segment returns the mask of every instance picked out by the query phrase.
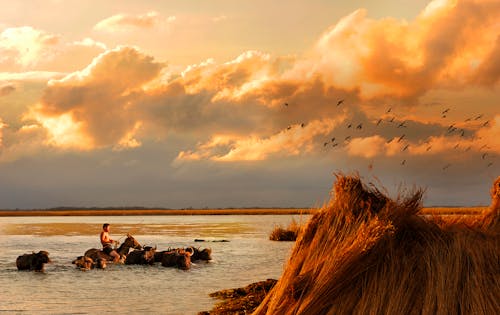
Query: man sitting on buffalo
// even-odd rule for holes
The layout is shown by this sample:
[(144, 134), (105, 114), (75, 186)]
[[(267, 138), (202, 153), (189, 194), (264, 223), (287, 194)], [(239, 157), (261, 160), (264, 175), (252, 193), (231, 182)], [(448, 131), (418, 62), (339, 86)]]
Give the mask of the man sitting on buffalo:
[(110, 238), (109, 234), (110, 228), (110, 224), (106, 223), (104, 224), (103, 225), (103, 230), (100, 234), (100, 240), (103, 247), (103, 251), (107, 254), (113, 257), (113, 262), (117, 263), (120, 259), (120, 255), (113, 249), (113, 244), (118, 244), (118, 241), (115, 241)]

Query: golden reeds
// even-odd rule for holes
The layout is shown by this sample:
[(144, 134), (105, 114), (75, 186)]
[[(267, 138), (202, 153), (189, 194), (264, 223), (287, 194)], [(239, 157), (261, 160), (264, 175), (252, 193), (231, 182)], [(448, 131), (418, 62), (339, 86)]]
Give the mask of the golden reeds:
[(302, 225), (299, 223), (294, 219), (292, 219), (291, 223), (287, 226), (289, 227), (284, 228), (280, 225), (275, 226), (269, 237), (270, 240), (279, 241), (295, 241), (302, 229)]
[(498, 314), (500, 309), (500, 237), (498, 221), (499, 202), (494, 203), (484, 215), (454, 216), (421, 215), (422, 190), (416, 190), (394, 200), (389, 199), (376, 188), (364, 186), (358, 177), (338, 175), (334, 188), (335, 196), (329, 205), (313, 215), (298, 239), (280, 280), (253, 314)]

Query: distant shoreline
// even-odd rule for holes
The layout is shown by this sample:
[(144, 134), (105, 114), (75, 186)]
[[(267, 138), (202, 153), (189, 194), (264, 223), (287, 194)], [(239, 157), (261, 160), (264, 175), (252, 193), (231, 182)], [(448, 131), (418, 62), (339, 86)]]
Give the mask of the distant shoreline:
[[(312, 214), (319, 210), (315, 208), (244, 208), (242, 209), (95, 209), (45, 210), (0, 210), (0, 217), (44, 216), (138, 216), (161, 215), (289, 215)], [(439, 215), (478, 215), (489, 207), (423, 207), (422, 214), (430, 215), (434, 214)]]
[(318, 210), (315, 209), (283, 208), (245, 208), (243, 209), (124, 209), (90, 209), (52, 210), (0, 210), (0, 217), (25, 216), (138, 216), (161, 215), (277, 215), (281, 214), (285, 215), (296, 214), (310, 214)]

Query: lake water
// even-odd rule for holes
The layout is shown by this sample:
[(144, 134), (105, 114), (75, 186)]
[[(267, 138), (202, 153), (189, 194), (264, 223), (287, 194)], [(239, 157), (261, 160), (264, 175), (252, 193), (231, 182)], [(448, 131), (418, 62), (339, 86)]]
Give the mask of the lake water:
[[(268, 240), (269, 235), (276, 225), (288, 226), (291, 221), (306, 222), (308, 215), (195, 215), (191, 216), (176, 216), (22, 217), (0, 218), (0, 313), (13, 314), (89, 314), (102, 313), (135, 314), (147, 313), (156, 314), (194, 314), (204, 310), (210, 310), (218, 300), (208, 297), (209, 293), (220, 290), (245, 286), (251, 283), (271, 278), (279, 279), (294, 242), (277, 242)], [(159, 250), (175, 247), (195, 246), (212, 248), (213, 261), (195, 263), (189, 271), (162, 267), (159, 263), (152, 266), (124, 265), (108, 265), (107, 270), (92, 270), (84, 272), (75, 268), (70, 262), (91, 247), (100, 247), (99, 234), (105, 222), (111, 223), (111, 238), (123, 240), (128, 231), (143, 245), (156, 245)], [(49, 252), (52, 263), (46, 265), (44, 273), (17, 271), (15, 262), (18, 255), (45, 250)], [(230, 242), (194, 242), (194, 239), (204, 239), (208, 241), (225, 240)]]

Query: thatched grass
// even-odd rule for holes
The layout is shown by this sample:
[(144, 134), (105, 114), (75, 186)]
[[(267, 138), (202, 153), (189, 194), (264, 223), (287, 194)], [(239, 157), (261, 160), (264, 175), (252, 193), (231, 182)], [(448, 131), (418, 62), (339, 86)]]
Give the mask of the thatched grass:
[(292, 219), (291, 223), (287, 226), (289, 227), (284, 228), (280, 225), (277, 225), (270, 234), (269, 238), (270, 240), (279, 241), (295, 241), (297, 237), (303, 228), (301, 224), (299, 223), (294, 219)]
[[(335, 197), (330, 204), (314, 214), (297, 240), (281, 279), (266, 297), (254, 314), (498, 314), (500, 309), (500, 250), (499, 197), (486, 212), (480, 215), (452, 216), (421, 215), (422, 190), (411, 191), (396, 200), (391, 200), (374, 187), (366, 187), (357, 176), (338, 176), (334, 188)], [(500, 177), (495, 184), (500, 195)]]
[(267, 279), (267, 280), (254, 283), (242, 288), (223, 290), (212, 293), (209, 296), (224, 300), (216, 305), (211, 311), (200, 312), (199, 315), (229, 315), (242, 314), (240, 315), (250, 314), (255, 310), (262, 301), (266, 295), (272, 288), (276, 284), (277, 280), (271, 279)]

